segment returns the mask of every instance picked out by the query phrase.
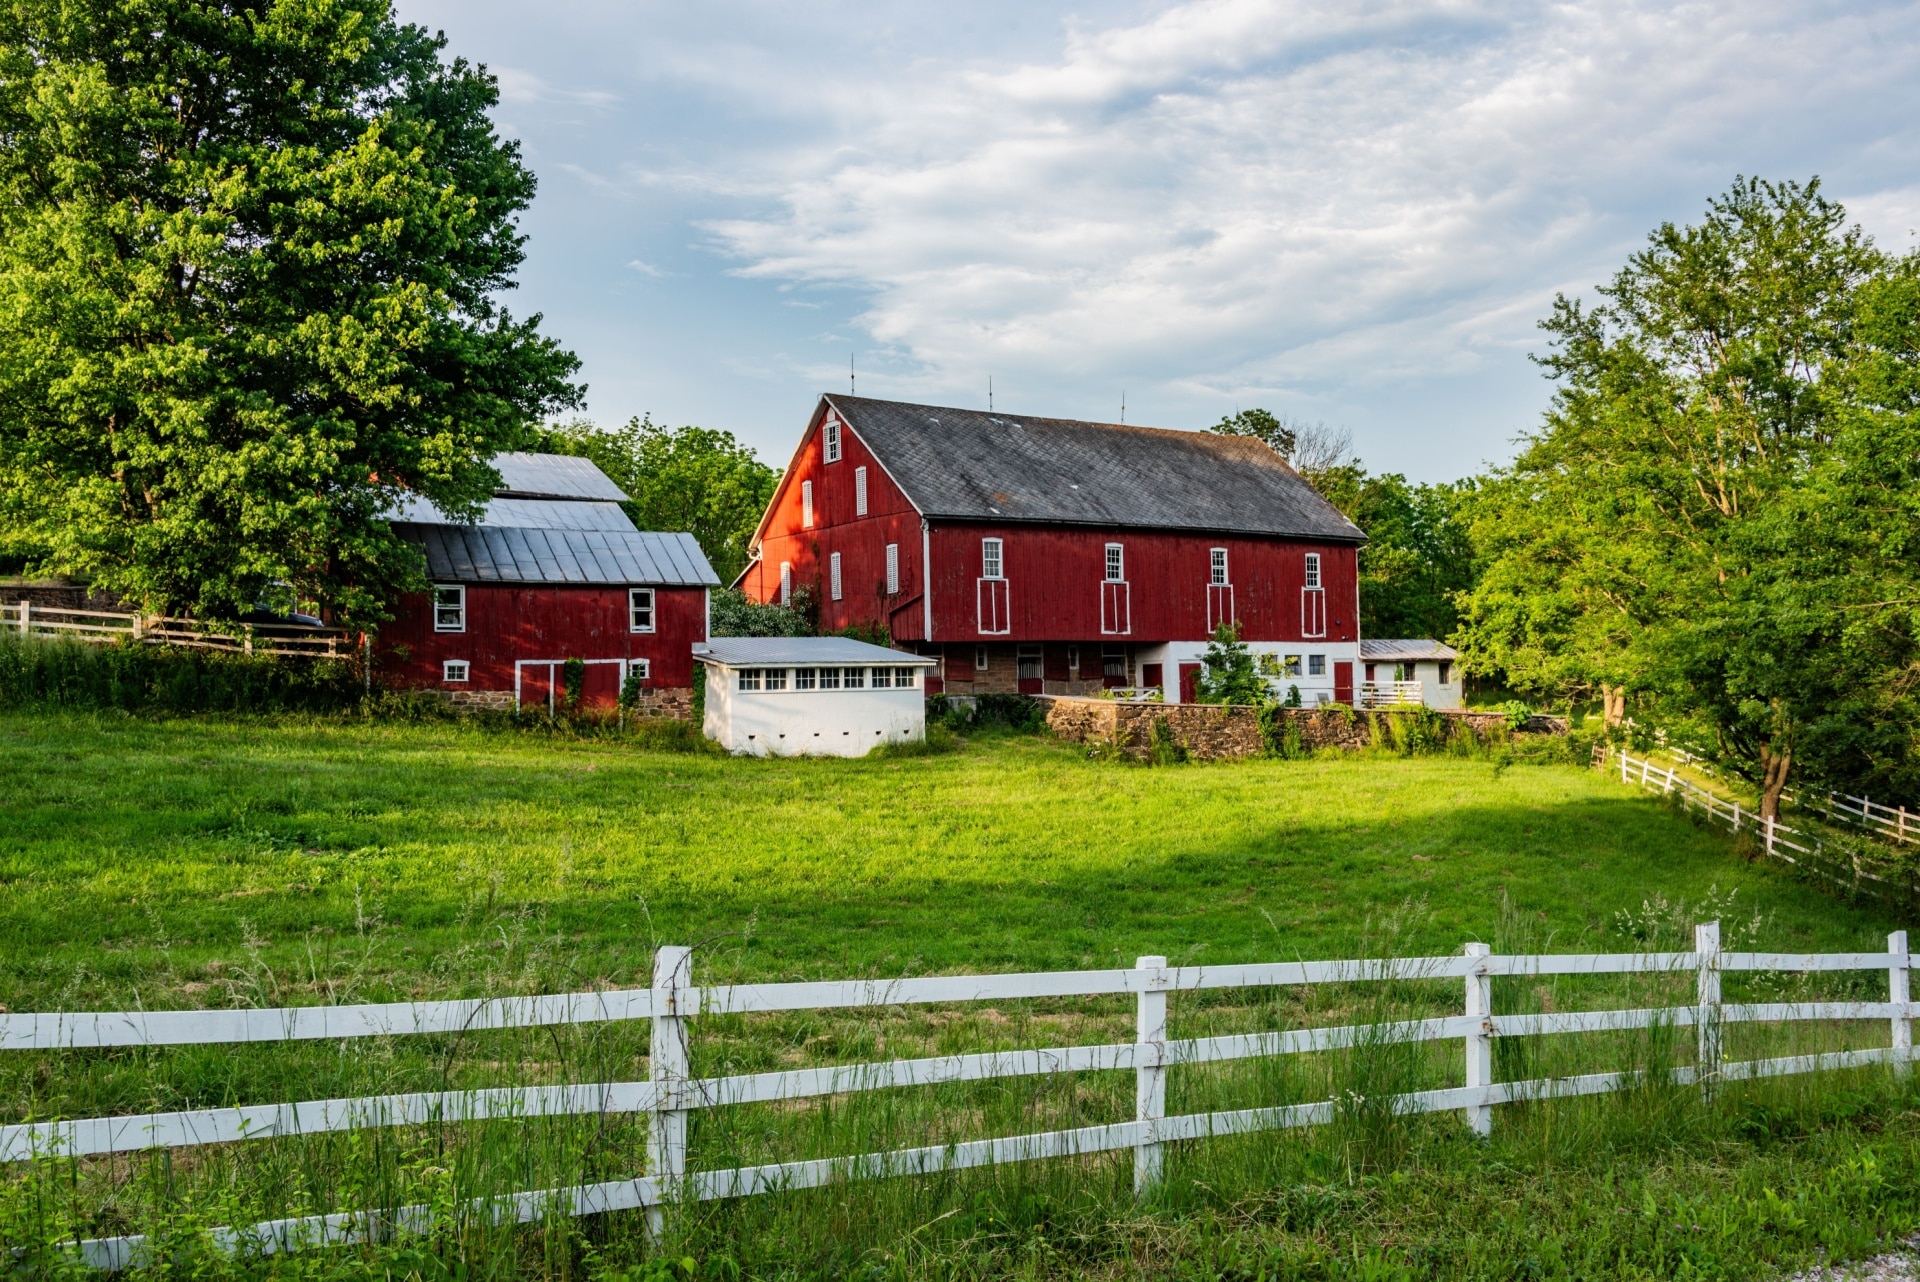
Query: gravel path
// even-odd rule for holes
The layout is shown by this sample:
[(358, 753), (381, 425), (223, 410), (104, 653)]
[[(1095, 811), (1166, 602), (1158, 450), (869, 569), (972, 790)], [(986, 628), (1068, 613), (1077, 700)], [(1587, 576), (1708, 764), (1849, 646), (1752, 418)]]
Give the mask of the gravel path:
[(1905, 1242), (1906, 1249), (1838, 1266), (1822, 1266), (1794, 1275), (1790, 1282), (1920, 1282), (1920, 1234)]

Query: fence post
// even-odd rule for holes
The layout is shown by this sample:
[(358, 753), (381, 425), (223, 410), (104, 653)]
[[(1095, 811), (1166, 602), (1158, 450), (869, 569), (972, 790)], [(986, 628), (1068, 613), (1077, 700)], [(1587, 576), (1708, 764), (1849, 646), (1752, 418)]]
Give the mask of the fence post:
[(1137, 997), (1136, 1074), (1136, 1120), (1146, 1125), (1146, 1133), (1135, 1149), (1135, 1195), (1144, 1195), (1161, 1181), (1164, 1162), (1163, 1144), (1157, 1139), (1157, 1122), (1165, 1116), (1167, 1013), (1167, 959), (1163, 956), (1139, 956), (1136, 966), (1144, 981)]
[(1698, 1080), (1704, 1094), (1711, 1099), (1718, 1076), (1721, 1050), (1720, 1041), (1721, 978), (1720, 969), (1720, 924), (1717, 920), (1695, 925), (1695, 951), (1697, 955), (1697, 1004), (1696, 1015), (1698, 1038)]
[(1621, 781), (1624, 786), (1629, 783), (1629, 755), (1627, 749), (1623, 746), (1620, 751), (1621, 773)]
[[(1464, 955), (1476, 962), (1465, 977), (1465, 1015), (1481, 1022), (1464, 1037), (1465, 1084), (1469, 1089), (1492, 1086), (1491, 1044), (1491, 981), (1485, 959), (1490, 955), (1490, 945), (1477, 942), (1465, 944)], [(1476, 1135), (1487, 1136), (1491, 1129), (1491, 1104), (1468, 1105), (1463, 1111), (1465, 1119)]]
[[(657, 1179), (663, 1199), (678, 1196), (686, 1164), (686, 1112), (678, 1095), (689, 1073), (685, 1023), (692, 997), (689, 984), (690, 948), (663, 944), (655, 954), (652, 984), (652, 1029), (649, 1076), (661, 1093), (650, 1118), (649, 1172)], [(649, 1233), (658, 1238), (664, 1227), (664, 1206), (657, 1204), (648, 1208)]]
[(30, 635), (31, 601), (23, 599), (19, 603), (18, 609), (19, 615), (19, 626), (20, 632), (23, 637)]
[(1740, 829), (1741, 806), (1736, 798), (1733, 802), (1732, 831), (1737, 834)]
[[(1906, 1009), (1911, 1001), (1909, 945), (1907, 931), (1895, 931), (1888, 936), (1888, 951), (1892, 956), (1889, 972), (1889, 1003)], [(1912, 1074), (1912, 1023), (1909, 1010), (1902, 1010), (1891, 1018), (1891, 1046), (1895, 1052), (1895, 1074), (1904, 1079)]]
[(1769, 857), (1775, 857), (1775, 817), (1768, 816), (1763, 819), (1764, 831), (1764, 844), (1766, 852)]
[(1675, 781), (1675, 767), (1669, 767), (1666, 773), (1667, 775), (1665, 787), (1663, 795), (1670, 795), (1673, 789)]

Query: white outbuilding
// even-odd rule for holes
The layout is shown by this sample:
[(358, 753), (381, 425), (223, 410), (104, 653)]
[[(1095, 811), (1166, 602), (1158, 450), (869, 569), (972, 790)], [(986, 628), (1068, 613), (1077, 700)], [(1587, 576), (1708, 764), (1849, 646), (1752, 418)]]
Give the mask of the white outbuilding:
[(925, 738), (923, 672), (937, 661), (841, 637), (719, 638), (694, 646), (694, 659), (705, 668), (704, 735), (733, 752), (754, 755), (807, 755), (862, 756), (878, 744), (917, 741)]

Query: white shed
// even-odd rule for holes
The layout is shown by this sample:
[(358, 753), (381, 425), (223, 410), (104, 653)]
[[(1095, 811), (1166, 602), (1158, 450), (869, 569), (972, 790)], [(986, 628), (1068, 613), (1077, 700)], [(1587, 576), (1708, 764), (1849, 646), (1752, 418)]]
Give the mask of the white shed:
[(694, 659), (705, 667), (704, 734), (733, 752), (754, 755), (810, 755), (861, 756), (879, 744), (922, 740), (926, 734), (923, 671), (937, 661), (837, 636), (794, 638), (718, 638), (694, 647)]
[(1364, 639), (1358, 644), (1363, 667), (1363, 681), (1356, 693), (1359, 707), (1386, 707), (1404, 704), (1419, 704), (1441, 710), (1461, 709), (1464, 705), (1458, 651), (1433, 639)]

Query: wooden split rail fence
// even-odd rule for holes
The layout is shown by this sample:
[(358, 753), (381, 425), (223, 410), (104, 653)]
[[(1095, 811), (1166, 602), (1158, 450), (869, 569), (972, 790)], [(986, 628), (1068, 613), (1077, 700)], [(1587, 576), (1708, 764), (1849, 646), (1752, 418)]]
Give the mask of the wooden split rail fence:
[[(1468, 944), (1461, 956), (1194, 967), (1147, 955), (1133, 969), (700, 987), (690, 983), (691, 949), (663, 946), (656, 954), (651, 988), (510, 999), (249, 1010), (0, 1015), (0, 1051), (327, 1040), (630, 1020), (652, 1021), (649, 1078), (638, 1081), (420, 1093), (26, 1123), (0, 1127), (0, 1161), (173, 1149), (375, 1127), (564, 1115), (650, 1114), (647, 1169), (633, 1178), (481, 1198), (467, 1209), (496, 1223), (644, 1208), (656, 1233), (668, 1205), (1040, 1159), (1131, 1150), (1136, 1188), (1145, 1193), (1161, 1179), (1166, 1144), (1323, 1124), (1335, 1119), (1338, 1101), (1168, 1116), (1167, 1074), (1179, 1066), (1315, 1052), (1390, 1042), (1456, 1042), (1462, 1055), (1461, 1086), (1396, 1095), (1392, 1106), (1403, 1114), (1459, 1110), (1473, 1130), (1485, 1135), (1500, 1104), (1617, 1092), (1641, 1080), (1633, 1071), (1503, 1082), (1493, 1080), (1492, 1039), (1687, 1026), (1697, 1029), (1697, 1063), (1674, 1070), (1672, 1081), (1711, 1090), (1716, 1082), (1885, 1064), (1910, 1072), (1913, 1018), (1907, 934), (1889, 935), (1885, 953), (1800, 954), (1721, 952), (1718, 922), (1697, 926), (1693, 952), (1496, 956), (1483, 944)], [(688, 1169), (687, 1120), (693, 1110), (954, 1082), (1104, 1070), (1135, 1074), (1135, 1117), (1116, 1123), (825, 1159), (703, 1171)], [(1136, 1038), (1124, 1043), (947, 1056), (699, 1079), (689, 1075), (688, 1026), (705, 1015), (1131, 994), (1137, 1005)], [(1381, 1024), (1175, 1039), (1168, 1035), (1168, 1002), (1175, 993), (1436, 978), (1464, 983), (1461, 1015)], [(1696, 1002), (1684, 1006), (1499, 1015), (1492, 1010), (1495, 976), (1693, 973)], [(428, 1206), (303, 1216), (215, 1231), (221, 1250), (264, 1253), (361, 1242), (430, 1227)], [(1721, 1031), (1734, 1023), (1871, 1020), (1888, 1028), (1885, 1046), (1743, 1062), (1722, 1060)], [(1886, 1002), (1723, 1003), (1721, 976), (1730, 971), (1885, 973)], [(134, 1235), (78, 1242), (79, 1258), (108, 1271), (139, 1265), (146, 1257), (146, 1238)]]
[(307, 627), (289, 624), (211, 624), (191, 619), (106, 611), (69, 610), (36, 605), (24, 600), (11, 604), (0, 604), (0, 628), (26, 636), (69, 639), (97, 643), (144, 643), (201, 648), (235, 653), (337, 658), (353, 658), (361, 643), (357, 634), (341, 629)]

